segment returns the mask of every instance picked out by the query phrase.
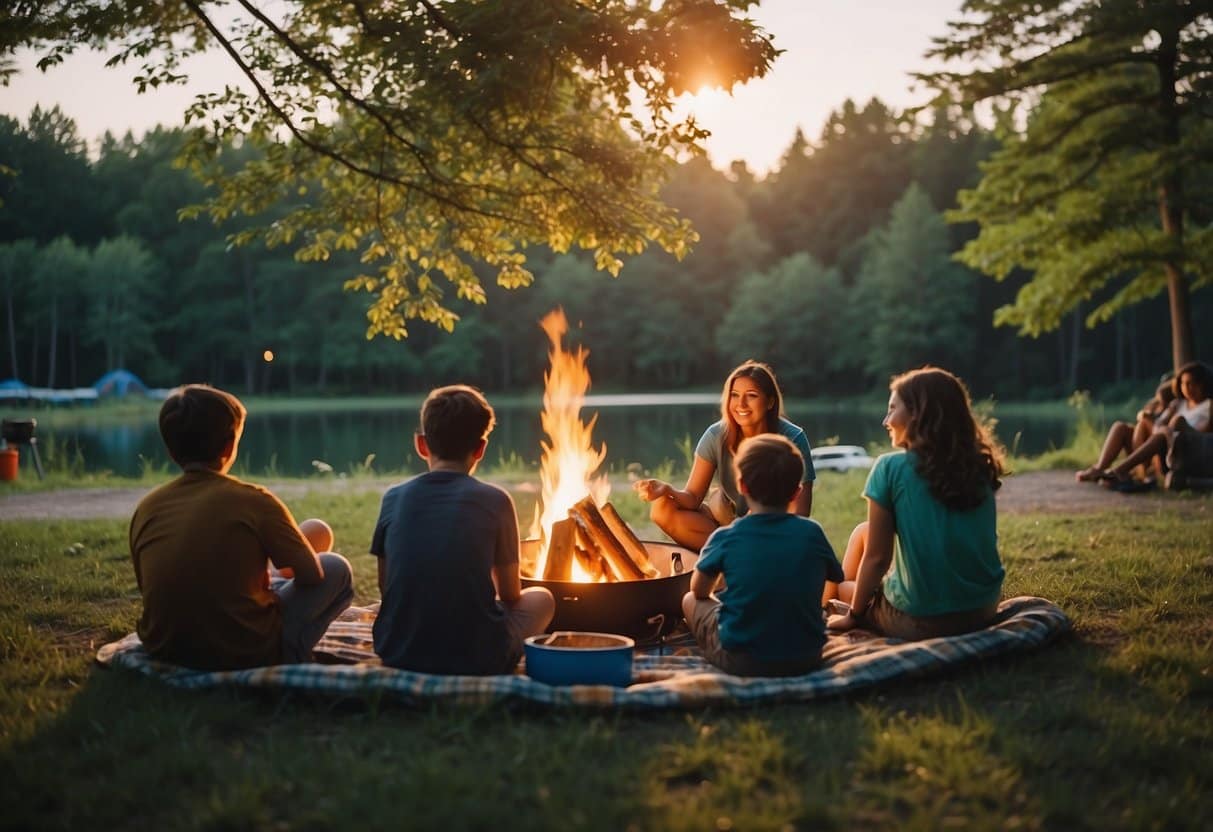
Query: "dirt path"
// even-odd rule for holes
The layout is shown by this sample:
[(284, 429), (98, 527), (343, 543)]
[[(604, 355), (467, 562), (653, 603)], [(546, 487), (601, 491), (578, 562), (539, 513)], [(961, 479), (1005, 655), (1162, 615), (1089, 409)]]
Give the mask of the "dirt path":
[[(1186, 516), (1213, 521), (1213, 497), (1192, 494), (1174, 495), (1158, 491), (1129, 495), (1116, 493), (1096, 485), (1075, 483), (1072, 472), (1064, 471), (1044, 471), (1019, 474), (1008, 479), (998, 495), (999, 511), (1006, 513), (1062, 513), (1077, 514), (1107, 511), (1157, 512), (1162, 507), (1177, 508)], [(147, 492), (146, 488), (97, 488), (0, 495), (0, 521), (22, 519), (79, 519), (129, 517), (138, 501)], [(371, 481), (352, 483), (341, 481), (318, 481), (314, 483), (266, 483), (274, 492), (287, 499), (318, 491), (346, 490), (354, 493), (365, 492), (379, 494), (387, 484)]]

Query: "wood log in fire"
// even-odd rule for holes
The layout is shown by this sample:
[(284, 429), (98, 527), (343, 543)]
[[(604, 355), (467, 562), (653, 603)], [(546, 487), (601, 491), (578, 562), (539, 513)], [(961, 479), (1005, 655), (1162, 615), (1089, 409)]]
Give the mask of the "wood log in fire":
[(612, 532), (591, 497), (587, 496), (578, 502), (569, 510), (569, 514), (596, 549), (619, 580), (643, 580), (646, 574), (632, 559), (619, 541)]
[(571, 518), (554, 522), (548, 547), (548, 555), (542, 576), (544, 580), (569, 581), (572, 576), (572, 566), (574, 555), (574, 540), (577, 526)]
[(646, 578), (655, 578), (660, 574), (658, 569), (651, 563), (645, 546), (618, 513), (612, 504), (608, 502), (601, 507), (600, 512), (607, 526), (614, 537), (620, 544), (629, 557)]
[[(593, 545), (588, 545), (583, 541), (583, 537), (578, 528), (574, 549), (574, 557), (582, 569), (587, 575), (590, 582), (615, 582), (614, 576), (601, 557), (596, 551), (591, 551)], [(575, 521), (571, 521), (575, 525)]]

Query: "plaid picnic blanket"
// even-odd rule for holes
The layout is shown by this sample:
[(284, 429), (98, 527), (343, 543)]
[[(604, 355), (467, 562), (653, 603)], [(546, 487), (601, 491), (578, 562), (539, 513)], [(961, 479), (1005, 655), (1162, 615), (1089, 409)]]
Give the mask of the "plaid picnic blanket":
[(371, 647), (371, 630), (376, 608), (352, 608), (331, 625), (316, 651), (322, 663), (286, 665), (220, 672), (196, 671), (150, 659), (135, 633), (100, 648), (96, 660), (105, 667), (133, 670), (185, 689), (233, 686), (315, 692), (327, 695), (387, 699), (413, 704), (439, 700), (462, 704), (481, 704), (502, 701), (527, 701), (551, 706), (636, 709), (662, 709), (814, 700), (862, 689), (893, 680), (920, 677), (975, 660), (1039, 647), (1069, 629), (1070, 621), (1056, 605), (1041, 598), (1019, 597), (1001, 602), (997, 619), (990, 627), (965, 635), (906, 643), (859, 631), (831, 636), (823, 652), (823, 668), (802, 676), (782, 678), (745, 678), (728, 675), (707, 663), (694, 647), (667, 646), (635, 655), (633, 683), (625, 689), (607, 686), (549, 686), (526, 677), (524, 661), (514, 674), (484, 677), (431, 675), (382, 667)]

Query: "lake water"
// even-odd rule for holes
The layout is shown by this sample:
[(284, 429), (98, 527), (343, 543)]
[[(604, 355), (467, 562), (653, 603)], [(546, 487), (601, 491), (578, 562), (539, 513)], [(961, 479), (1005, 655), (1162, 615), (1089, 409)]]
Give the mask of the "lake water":
[[(249, 414), (236, 470), (261, 476), (272, 470), (287, 477), (314, 473), (313, 460), (321, 460), (340, 473), (357, 468), (372, 454), (375, 471), (421, 471), (423, 466), (412, 450), (412, 435), (417, 423), (417, 408), (413, 406), (305, 412)], [(598, 413), (594, 441), (607, 444), (607, 465), (614, 470), (636, 462), (648, 469), (670, 459), (682, 462), (681, 444), (688, 438), (692, 445), (719, 413), (715, 395), (590, 396), (582, 418)], [(152, 415), (123, 425), (52, 427), (39, 420), (39, 443), (79, 448), (88, 471), (108, 470), (122, 476), (137, 476), (145, 459), (156, 467), (168, 462)], [(843, 444), (887, 443), (881, 424), (883, 408), (823, 408), (820, 404), (789, 402), (788, 417), (804, 428), (814, 446), (830, 440)], [(497, 407), (498, 420), (485, 461), (490, 465), (512, 454), (538, 469), (541, 434), (538, 403)], [(1036, 454), (1068, 442), (1073, 428), (1072, 417), (1015, 417), (999, 415), (998, 434), (1005, 444), (1025, 454)]]

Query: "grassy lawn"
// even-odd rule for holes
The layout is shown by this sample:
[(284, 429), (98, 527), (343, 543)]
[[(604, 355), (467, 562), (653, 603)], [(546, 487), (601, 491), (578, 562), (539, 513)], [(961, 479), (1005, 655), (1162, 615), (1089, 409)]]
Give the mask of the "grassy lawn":
[[(1075, 633), (1044, 650), (848, 698), (754, 709), (634, 714), (546, 711), (535, 707), (427, 708), (228, 691), (184, 692), (90, 664), (96, 647), (133, 629), (139, 601), (126, 550), (126, 520), (0, 522), (0, 829), (329, 829), (333, 828), (722, 829), (1012, 828), (1025, 829), (1213, 829), (1213, 563), (1211, 515), (1163, 507), (1156, 515), (1004, 516), (1000, 524), (1008, 593), (1051, 597), (1073, 617)], [(378, 505), (378, 491), (353, 489), (288, 501), (296, 515), (329, 517), (356, 571), (359, 603), (375, 599), (373, 558), (365, 554)], [(862, 473), (822, 479), (814, 509), (838, 550), (861, 511)], [(631, 521), (641, 520), (640, 504), (623, 496), (617, 503)], [(529, 517), (530, 494), (518, 494), (520, 516)]]

